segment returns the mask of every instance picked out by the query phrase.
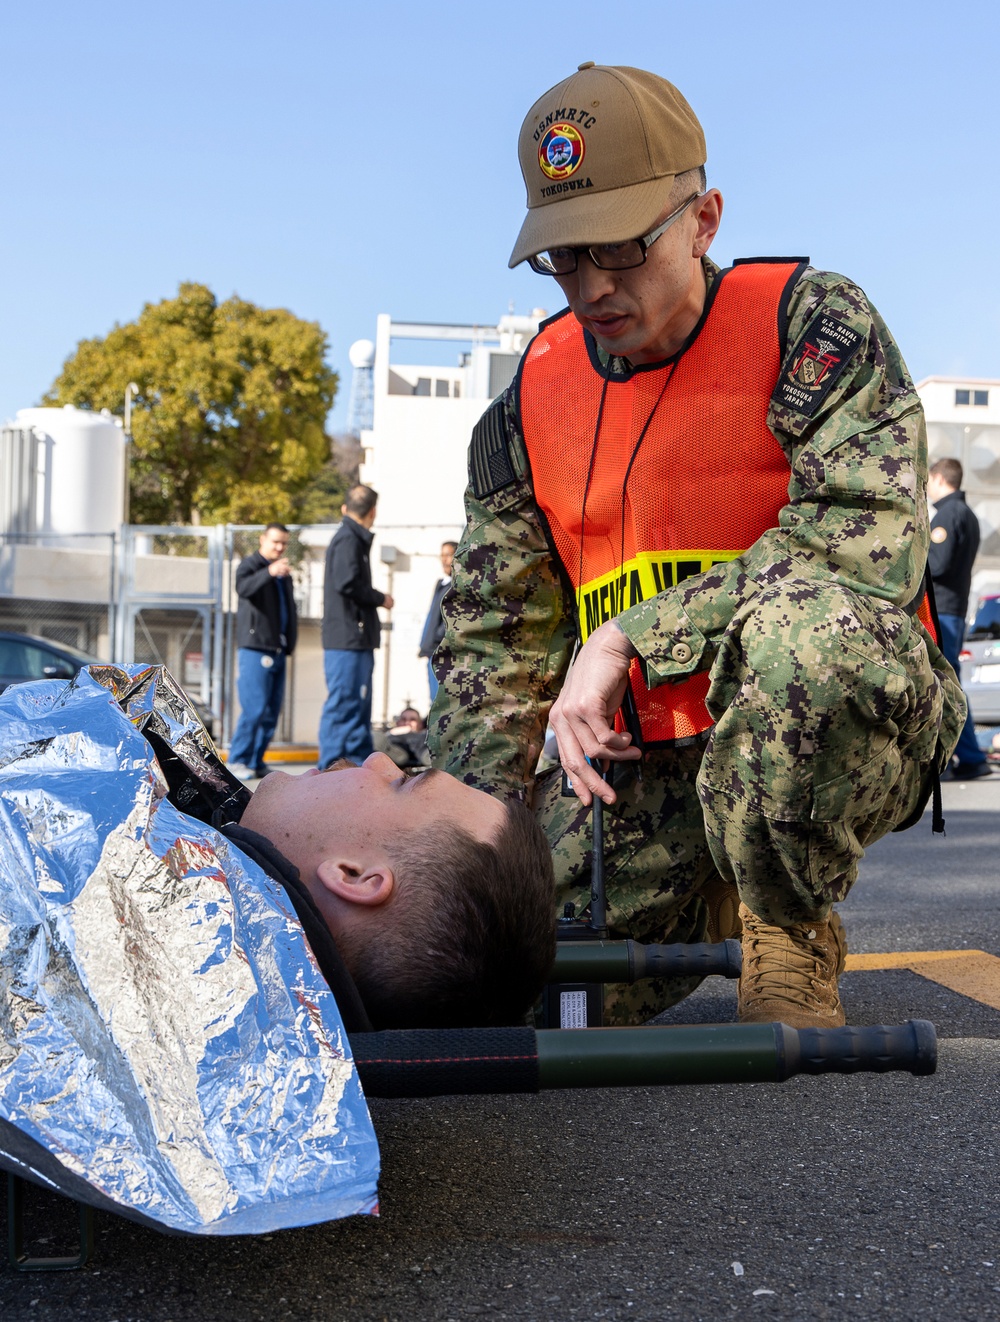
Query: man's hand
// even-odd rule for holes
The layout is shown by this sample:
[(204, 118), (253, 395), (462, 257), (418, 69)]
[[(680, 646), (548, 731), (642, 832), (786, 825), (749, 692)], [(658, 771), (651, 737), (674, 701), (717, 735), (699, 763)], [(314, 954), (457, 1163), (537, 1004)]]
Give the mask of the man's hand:
[(603, 761), (635, 760), (641, 757), (641, 751), (631, 746), (631, 735), (614, 731), (613, 720), (622, 703), (627, 682), (630, 660), (638, 654), (614, 620), (599, 627), (588, 639), (576, 657), (561, 693), (551, 710), (550, 721), (557, 738), (562, 766), (570, 778), (575, 794), (588, 806), (596, 792), (606, 804), (612, 804), (617, 796), (611, 786), (602, 780), (598, 770), (587, 763), (586, 758)]
[(394, 599), (391, 594), (385, 592), (382, 607), (388, 610), (391, 610), (394, 604)]
[(270, 563), (269, 568), (269, 575), (277, 577), (284, 577), (291, 573), (291, 565), (287, 558), (282, 557), (277, 560)]

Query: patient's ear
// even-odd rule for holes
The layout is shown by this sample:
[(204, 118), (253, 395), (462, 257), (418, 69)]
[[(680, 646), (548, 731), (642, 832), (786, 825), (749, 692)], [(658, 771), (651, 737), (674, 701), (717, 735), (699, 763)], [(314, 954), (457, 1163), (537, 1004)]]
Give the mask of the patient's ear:
[(391, 896), (395, 883), (393, 872), (387, 865), (361, 867), (343, 860), (325, 859), (317, 866), (317, 878), (326, 891), (349, 903), (370, 906), (375, 906), (385, 903)]

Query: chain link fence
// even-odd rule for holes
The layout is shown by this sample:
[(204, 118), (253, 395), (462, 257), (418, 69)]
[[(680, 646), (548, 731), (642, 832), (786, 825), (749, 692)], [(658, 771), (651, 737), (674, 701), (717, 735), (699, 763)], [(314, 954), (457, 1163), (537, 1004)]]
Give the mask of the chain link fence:
[[(83, 651), (96, 660), (165, 665), (194, 700), (217, 742), (225, 748), (238, 716), (235, 633), (236, 610), (235, 573), (241, 558), (257, 550), (263, 525), (226, 526), (199, 528), (129, 527), (122, 534), (63, 536), (27, 533), (0, 534), (0, 632), (26, 633)], [(333, 527), (291, 528), (288, 552), (300, 625), (300, 646), (289, 662), (284, 703), (275, 738), (277, 743), (314, 745), (324, 690), (319, 632), (322, 611), (323, 555)]]

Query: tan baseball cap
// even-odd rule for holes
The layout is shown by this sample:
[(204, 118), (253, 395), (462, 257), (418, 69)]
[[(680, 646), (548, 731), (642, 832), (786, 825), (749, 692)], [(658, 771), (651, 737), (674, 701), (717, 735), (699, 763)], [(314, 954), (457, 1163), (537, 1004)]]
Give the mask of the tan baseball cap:
[(510, 268), (549, 247), (620, 242), (648, 232), (666, 205), (676, 175), (706, 163), (705, 139), (701, 125), (684, 97), (670, 82), (650, 72), (628, 67), (599, 66), (589, 62), (545, 94), (532, 107), (522, 125), (518, 147), (521, 170), (526, 186), (528, 212), (509, 261)]

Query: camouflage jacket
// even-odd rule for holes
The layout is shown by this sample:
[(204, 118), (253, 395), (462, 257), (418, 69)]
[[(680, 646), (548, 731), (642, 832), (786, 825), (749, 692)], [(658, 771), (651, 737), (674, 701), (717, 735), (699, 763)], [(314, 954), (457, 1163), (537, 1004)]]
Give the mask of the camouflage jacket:
[[(806, 268), (791, 295), (780, 384), (793, 367), (808, 330), (815, 334), (817, 316), (828, 315), (860, 336), (848, 362), (811, 417), (800, 411), (776, 388), (766, 420), (791, 465), (789, 496), (776, 527), (763, 534), (747, 551), (621, 613), (617, 621), (637, 649), (649, 688), (710, 667), (720, 638), (741, 603), (762, 586), (790, 578), (831, 578), (859, 593), (905, 607), (918, 595), (927, 556), (926, 441), (921, 403), (894, 340), (861, 290), (842, 276)], [(506, 797), (523, 796), (533, 777), (550, 708), (562, 685), (578, 639), (574, 602), (548, 539), (533, 493), (528, 456), (520, 426), (516, 379), (478, 423), (480, 464), (485, 434), (507, 450), (511, 480), (491, 495), (478, 499), (472, 471), (466, 497), (467, 524), (456, 556), (452, 591), (444, 606), (448, 631), (433, 660), (441, 686), (431, 714), (429, 744), (434, 764), (472, 785)], [(690, 645), (690, 660), (678, 664), (670, 652), (679, 641)], [(709, 283), (718, 277), (719, 267), (704, 261)]]

